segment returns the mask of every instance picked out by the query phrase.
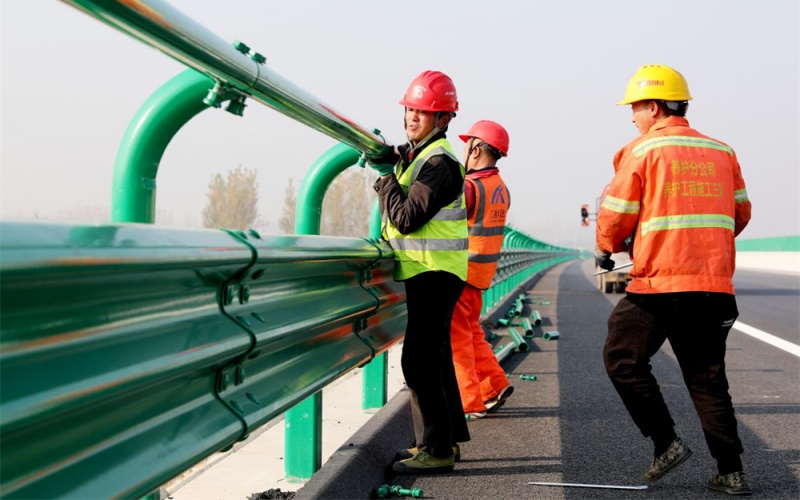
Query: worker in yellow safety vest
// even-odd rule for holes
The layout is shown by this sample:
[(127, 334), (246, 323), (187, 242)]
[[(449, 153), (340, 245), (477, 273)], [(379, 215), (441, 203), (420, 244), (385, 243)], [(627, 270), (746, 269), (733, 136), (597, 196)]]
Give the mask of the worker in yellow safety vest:
[(393, 470), (398, 473), (451, 472), (460, 454), (458, 443), (470, 440), (459, 393), (450, 346), (450, 324), (454, 307), (463, 289), (467, 274), (468, 235), (463, 190), (465, 172), (446, 139), (445, 133), (458, 108), (456, 89), (451, 79), (440, 71), (425, 71), (412, 81), (400, 103), (405, 109), (404, 124), (408, 142), (383, 157), (369, 159), (369, 165), (381, 174), (374, 187), (378, 194), (382, 219), (382, 234), (393, 248), (396, 261), (394, 279), (404, 282), (406, 292), (407, 324), (401, 360), (404, 377), (410, 392), (416, 442), (410, 448), (399, 451)]

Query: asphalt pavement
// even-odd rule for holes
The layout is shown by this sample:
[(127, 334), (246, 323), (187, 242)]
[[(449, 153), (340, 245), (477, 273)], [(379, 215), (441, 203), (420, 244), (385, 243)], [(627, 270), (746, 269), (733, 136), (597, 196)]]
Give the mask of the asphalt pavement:
[[(603, 294), (597, 289), (591, 261), (571, 261), (549, 271), (528, 292), (529, 302), (523, 314), (538, 309), (544, 321), (528, 341), (529, 351), (516, 353), (503, 363), (516, 390), (503, 407), (486, 418), (469, 422), (472, 440), (462, 445), (463, 458), (453, 473), (423, 476), (403, 476), (389, 472), (392, 450), (401, 448), (412, 439), (406, 391), (401, 391), (370, 422), (354, 434), (297, 493), (296, 498), (369, 498), (382, 483), (421, 489), (425, 498), (482, 499), (496, 498), (577, 499), (726, 499), (727, 495), (707, 490), (706, 481), (716, 473), (715, 463), (708, 453), (697, 417), (668, 344), (652, 359), (653, 368), (677, 426), (676, 431), (695, 452), (692, 458), (659, 481), (642, 490), (610, 489), (614, 486), (644, 486), (640, 476), (652, 458), (652, 445), (635, 428), (605, 373), (601, 355), (608, 316), (622, 294)], [(800, 363), (797, 356), (733, 329), (728, 340), (727, 369), (745, 451), (743, 463), (755, 497), (768, 499), (800, 499)], [(756, 273), (748, 275), (740, 301), (741, 322), (775, 330), (790, 342), (797, 342), (800, 279), (776, 274)], [(533, 481), (586, 485), (590, 487), (530, 485)], [(559, 340), (543, 340), (544, 332), (559, 331)], [(498, 343), (508, 343), (507, 331), (498, 328)], [(521, 380), (520, 374), (536, 374), (536, 380)]]

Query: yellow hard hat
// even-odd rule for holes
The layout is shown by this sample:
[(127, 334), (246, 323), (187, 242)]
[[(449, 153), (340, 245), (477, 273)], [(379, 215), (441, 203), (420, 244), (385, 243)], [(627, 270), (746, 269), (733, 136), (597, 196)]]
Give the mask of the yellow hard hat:
[(692, 99), (685, 79), (682, 74), (670, 67), (661, 65), (646, 65), (639, 68), (630, 80), (627, 87), (624, 98), (616, 105), (624, 105), (645, 100), (687, 101)]

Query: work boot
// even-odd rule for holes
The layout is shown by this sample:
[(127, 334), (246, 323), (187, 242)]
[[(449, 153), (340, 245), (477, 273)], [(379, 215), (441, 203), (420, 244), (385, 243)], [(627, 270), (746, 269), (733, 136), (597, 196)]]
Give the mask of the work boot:
[(498, 409), (504, 404), (508, 397), (512, 395), (514, 390), (513, 386), (509, 385), (500, 391), (496, 397), (484, 402), (485, 408), (486, 406), (486, 411), (490, 412)]
[[(403, 460), (411, 458), (419, 452), (416, 446), (411, 448), (405, 449), (400, 450), (396, 453), (395, 460)], [(456, 444), (452, 447), (454, 455), (454, 462), (460, 462), (461, 460), (460, 444)]]
[(745, 473), (740, 471), (722, 475), (717, 475), (708, 481), (708, 488), (714, 490), (724, 492), (732, 495), (747, 496), (753, 494), (745, 478)]
[(454, 455), (446, 458), (437, 458), (425, 452), (419, 452), (410, 458), (395, 462), (392, 467), (393, 471), (402, 474), (423, 474), (430, 473), (451, 472), (454, 468)]
[(676, 438), (665, 452), (654, 458), (652, 463), (643, 474), (643, 477), (646, 482), (653, 482), (660, 478), (675, 467), (681, 464), (692, 455), (692, 451), (684, 444), (680, 438)]

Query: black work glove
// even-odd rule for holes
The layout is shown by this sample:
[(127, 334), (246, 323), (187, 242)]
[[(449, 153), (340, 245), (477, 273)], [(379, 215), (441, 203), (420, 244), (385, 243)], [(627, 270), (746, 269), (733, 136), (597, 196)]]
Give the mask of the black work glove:
[(395, 166), (399, 160), (399, 156), (397, 152), (393, 147), (384, 154), (378, 157), (368, 159), (367, 162), (370, 167), (375, 170), (382, 176), (390, 174), (394, 171)]
[(615, 265), (615, 261), (611, 259), (611, 253), (606, 252), (596, 249), (594, 254), (595, 260), (596, 265), (604, 270), (611, 271)]

